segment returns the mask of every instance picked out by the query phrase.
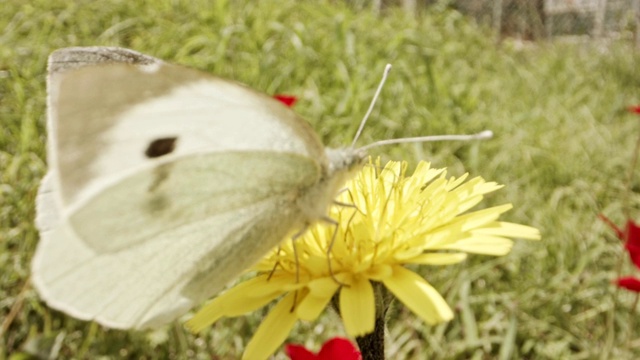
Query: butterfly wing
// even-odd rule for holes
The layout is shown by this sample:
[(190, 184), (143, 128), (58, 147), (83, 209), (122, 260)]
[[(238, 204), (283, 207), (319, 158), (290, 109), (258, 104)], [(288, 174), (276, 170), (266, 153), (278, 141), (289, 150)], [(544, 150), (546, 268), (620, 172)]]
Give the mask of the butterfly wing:
[[(159, 162), (168, 161), (172, 158), (206, 152), (248, 150), (261, 150), (296, 153), (315, 159), (323, 168), (328, 166), (324, 148), (311, 127), (291, 110), (272, 98), (235, 83), (216, 78), (195, 70), (163, 63), (153, 63), (148, 65), (110, 64), (51, 73), (49, 79), (50, 158), (50, 165), (59, 170), (60, 195), (63, 204), (71, 208), (113, 183), (144, 167), (157, 166)], [(160, 159), (150, 158), (149, 152), (157, 142), (166, 139), (173, 139), (175, 148)]]
[[(38, 199), (38, 226), (42, 237), (33, 261), (33, 283), (49, 305), (82, 319), (93, 319), (107, 326), (119, 328), (138, 328), (153, 327), (171, 320), (218, 291), (226, 284), (258, 260), (265, 253), (286, 236), (291, 227), (301, 222), (292, 202), (296, 195), (290, 191), (301, 184), (312, 182), (318, 171), (306, 159), (277, 154), (245, 154), (239, 162), (238, 156), (219, 154), (189, 162), (181, 161), (176, 166), (185, 176), (172, 177), (166, 184), (166, 208), (155, 208), (156, 215), (138, 207), (136, 196), (142, 175), (129, 178), (104, 193), (66, 221), (58, 210), (55, 186), (51, 176), (45, 177)], [(188, 185), (200, 177), (210, 185), (203, 190)], [(264, 164), (253, 168), (243, 166), (228, 172), (230, 164)], [(276, 174), (256, 174), (255, 170), (278, 169)], [(272, 190), (270, 194), (265, 194), (266, 187)], [(206, 168), (206, 174), (198, 174)]]
[(158, 62), (145, 65), (112, 64), (74, 68), (50, 66), (49, 93), (49, 172), (43, 181), (37, 201), (37, 225), (42, 235), (32, 265), (34, 285), (51, 306), (83, 319), (94, 319), (108, 326), (122, 328), (155, 326), (171, 320), (205, 298), (215, 293), (259, 258), (305, 220), (296, 208), (296, 200), (303, 191), (316, 183), (326, 169), (326, 158), (322, 146), (306, 123), (277, 101), (242, 86), (187, 69)]
[(48, 70), (50, 74), (56, 74), (64, 71), (91, 66), (119, 63), (123, 63), (135, 65), (146, 65), (164, 63), (159, 59), (128, 49), (116, 47), (70, 47), (57, 50), (50, 55), (48, 63)]

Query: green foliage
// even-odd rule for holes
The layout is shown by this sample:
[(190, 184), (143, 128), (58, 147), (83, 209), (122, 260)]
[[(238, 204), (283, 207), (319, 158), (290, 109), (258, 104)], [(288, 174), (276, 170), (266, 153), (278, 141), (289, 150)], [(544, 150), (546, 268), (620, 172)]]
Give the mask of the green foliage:
[[(511, 255), (502, 258), (474, 257), (456, 267), (424, 268), (424, 274), (459, 312), (453, 322), (433, 327), (423, 324), (398, 305), (389, 317), (388, 356), (395, 359), (578, 358), (640, 358), (640, 331), (629, 293), (617, 293), (610, 283), (623, 256), (620, 244), (595, 217), (600, 211), (620, 222), (625, 172), (639, 127), (638, 119), (624, 112), (625, 106), (640, 102), (640, 55), (626, 44), (612, 43), (604, 47), (589, 44), (494, 42), (489, 32), (477, 27), (455, 12), (436, 8), (415, 19), (392, 11), (377, 15), (361, 9), (357, 12), (334, 1), (188, 1), (184, 0), (140, 1), (5, 0), (0, 9), (0, 143), (0, 320), (9, 326), (0, 339), (0, 358), (22, 359), (37, 351), (43, 356), (54, 351), (62, 358), (127, 357), (145, 359), (165, 358), (236, 359), (265, 313), (221, 321), (199, 339), (177, 325), (148, 334), (106, 330), (94, 324), (74, 320), (46, 307), (28, 285), (29, 265), (38, 237), (33, 225), (35, 193), (46, 168), (44, 143), (46, 57), (53, 49), (69, 46), (106, 45), (128, 47), (154, 56), (244, 82), (267, 93), (290, 93), (300, 97), (296, 110), (310, 120), (328, 146), (348, 145), (377, 85), (385, 63), (395, 66), (360, 144), (387, 138), (446, 133), (471, 133), (491, 128), (496, 138), (485, 142), (409, 145), (376, 149), (385, 159), (430, 160), (437, 167), (448, 167), (451, 175), (466, 172), (508, 185), (488, 202), (515, 204), (506, 220), (540, 227), (543, 242), (518, 241)], [(298, 324), (290, 339), (316, 348), (324, 339), (343, 333), (336, 315), (328, 312), (317, 324)], [(640, 197), (634, 196), (631, 203), (637, 207)]]

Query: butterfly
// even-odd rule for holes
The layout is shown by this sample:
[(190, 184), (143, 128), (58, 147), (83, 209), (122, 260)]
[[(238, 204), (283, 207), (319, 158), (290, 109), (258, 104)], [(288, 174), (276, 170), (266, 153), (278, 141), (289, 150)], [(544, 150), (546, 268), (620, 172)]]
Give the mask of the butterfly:
[[(32, 263), (32, 283), (48, 305), (80, 319), (93, 320), (108, 327), (145, 329), (166, 324), (218, 292), (288, 236), (326, 217), (328, 208), (346, 180), (360, 168), (372, 143), (366, 147), (325, 148), (310, 125), (278, 100), (237, 83), (151, 57), (131, 50), (113, 47), (78, 47), (58, 49), (49, 56), (47, 87), (48, 171), (42, 181), (36, 201), (36, 224), (41, 236)], [(395, 141), (426, 141), (423, 137)], [(486, 138), (478, 133), (467, 138)]]

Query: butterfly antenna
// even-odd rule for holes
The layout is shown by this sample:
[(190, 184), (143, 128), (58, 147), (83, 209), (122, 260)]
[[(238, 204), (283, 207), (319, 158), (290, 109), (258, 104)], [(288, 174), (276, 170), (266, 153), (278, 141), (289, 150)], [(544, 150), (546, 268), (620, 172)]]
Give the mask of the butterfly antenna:
[(376, 147), (393, 144), (406, 143), (416, 143), (440, 141), (458, 141), (481, 140), (488, 139), (493, 137), (493, 132), (489, 130), (486, 130), (475, 134), (467, 135), (440, 135), (417, 137), (403, 138), (383, 140), (375, 142), (359, 148), (358, 150), (367, 150), (371, 148)]
[(351, 145), (352, 149), (354, 147), (356, 142), (360, 136), (367, 121), (379, 96), (383, 86), (392, 67), (392, 64), (387, 64), (384, 70), (382, 78), (375, 93), (367, 112), (362, 120)]

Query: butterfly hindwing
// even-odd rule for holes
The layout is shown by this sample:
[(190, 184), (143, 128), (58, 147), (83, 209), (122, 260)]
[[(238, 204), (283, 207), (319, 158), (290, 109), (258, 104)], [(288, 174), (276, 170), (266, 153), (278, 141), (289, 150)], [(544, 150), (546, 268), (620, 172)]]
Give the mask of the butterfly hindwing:
[[(292, 176), (291, 172), (282, 171), (267, 178), (244, 173), (242, 167), (230, 172), (220, 173), (215, 169), (218, 192), (212, 190), (204, 196), (196, 189), (190, 193), (180, 185), (177, 195), (173, 183), (167, 183), (167, 196), (183, 196), (191, 198), (176, 204), (178, 212), (167, 217), (127, 222), (145, 216), (134, 208), (122, 209), (123, 200), (128, 195), (117, 188), (105, 190), (103, 197), (114, 199), (113, 207), (120, 210), (121, 215), (111, 214), (114, 218), (102, 223), (99, 215), (79, 212), (81, 218), (66, 221), (56, 209), (55, 188), (50, 176), (45, 177), (38, 199), (38, 226), (41, 232), (41, 240), (34, 258), (33, 280), (36, 287), (51, 306), (83, 319), (95, 319), (108, 326), (120, 328), (154, 326), (171, 320), (207, 297), (219, 291), (228, 282), (259, 260), (261, 256), (286, 236), (292, 225), (301, 224), (301, 214), (293, 210), (296, 196), (290, 191), (301, 184), (301, 175)], [(286, 163), (295, 160), (276, 154), (271, 160), (261, 154), (255, 161), (266, 161), (273, 169), (295, 168), (304, 172), (305, 165)], [(258, 195), (250, 195), (260, 181), (263, 186), (279, 187), (285, 191), (275, 191), (257, 201)], [(235, 185), (244, 190), (246, 194), (238, 194), (234, 200), (221, 204), (217, 196), (231, 196)], [(307, 174), (309, 180), (316, 176), (312, 163)], [(197, 177), (198, 173), (185, 173), (183, 178)], [(242, 197), (255, 197), (255, 201), (240, 201)], [(246, 179), (253, 179), (253, 185), (242, 182)], [(228, 165), (218, 157), (215, 163)], [(130, 224), (137, 225), (138, 235), (135, 227), (125, 228)]]

